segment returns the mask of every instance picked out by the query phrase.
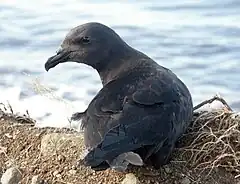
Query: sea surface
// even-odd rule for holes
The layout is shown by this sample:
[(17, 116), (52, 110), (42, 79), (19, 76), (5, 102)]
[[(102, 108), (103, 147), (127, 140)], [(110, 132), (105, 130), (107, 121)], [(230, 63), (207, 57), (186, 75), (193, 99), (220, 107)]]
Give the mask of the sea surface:
[(0, 1), (0, 102), (9, 103), (15, 112), (24, 113), (27, 109), (31, 117), (37, 119), (39, 126), (69, 126), (69, 118), (73, 112), (85, 110), (90, 101), (102, 86), (96, 71), (87, 66), (74, 63), (67, 63), (59, 65), (47, 73), (44, 69), (44, 64), (49, 57), (55, 54), (68, 31), (75, 26), (91, 21), (100, 22), (114, 29), (127, 43), (150, 56), (160, 64), (172, 70), (183, 80), (190, 90), (194, 101), (194, 105), (219, 93), (231, 106), (235, 111), (240, 111), (240, 0), (170, 0), (166, 1), (148, 0), (123, 0), (119, 1), (95, 0), (70, 0), (66, 1), (60, 0), (29, 0), (13, 1)]

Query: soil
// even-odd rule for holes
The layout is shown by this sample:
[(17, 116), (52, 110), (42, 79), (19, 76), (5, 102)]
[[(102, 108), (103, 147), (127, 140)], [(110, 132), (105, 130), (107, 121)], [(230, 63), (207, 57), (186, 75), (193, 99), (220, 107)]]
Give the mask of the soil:
[(32, 177), (38, 175), (43, 180), (42, 183), (53, 184), (119, 184), (125, 177), (126, 173), (133, 173), (138, 179), (140, 184), (188, 184), (192, 183), (215, 184), (240, 184), (240, 180), (235, 179), (233, 174), (222, 169), (214, 169), (210, 175), (206, 173), (201, 173), (188, 165), (188, 158), (180, 158), (178, 151), (176, 150), (173, 155), (170, 163), (159, 170), (155, 170), (151, 168), (130, 168), (124, 173), (120, 173), (109, 169), (105, 171), (95, 172), (89, 168), (84, 167), (79, 161), (80, 153), (83, 148), (80, 140), (69, 142), (63, 146), (59, 146), (52, 154), (44, 154), (42, 149), (42, 138), (48, 134), (57, 133), (61, 133), (58, 135), (66, 135), (79, 136), (79, 133), (69, 129), (47, 128), (38, 128), (34, 127), (34, 124), (23, 124), (17, 119), (4, 117), (0, 121), (0, 177), (10, 166), (17, 166), (20, 170), (22, 174), (22, 179), (21, 184), (26, 184), (31, 183)]

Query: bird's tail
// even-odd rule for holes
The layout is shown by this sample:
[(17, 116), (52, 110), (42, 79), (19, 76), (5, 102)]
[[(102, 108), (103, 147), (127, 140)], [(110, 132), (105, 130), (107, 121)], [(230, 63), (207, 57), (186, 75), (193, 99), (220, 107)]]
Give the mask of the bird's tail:
[[(148, 139), (144, 139), (145, 141), (135, 141), (133, 137), (134, 137), (134, 135), (128, 136), (124, 127), (120, 125), (120, 126), (114, 128), (109, 131), (104, 138), (102, 143), (97, 146), (97, 147), (93, 149), (86, 155), (84, 159), (84, 163), (86, 166), (90, 166), (93, 168), (99, 166), (104, 162), (106, 161), (110, 163), (120, 155), (124, 153), (128, 153), (133, 151), (146, 145), (151, 145), (152, 143), (150, 140), (146, 141)], [(131, 156), (127, 154), (125, 160), (129, 159), (130, 158), (131, 160)], [(136, 161), (133, 160), (137, 157), (133, 158), (132, 156), (133, 159), (132, 163)]]
[[(106, 165), (105, 162), (107, 162), (109, 166), (109, 168), (111, 164), (113, 167), (117, 165), (121, 165), (121, 163), (117, 163), (116, 161), (123, 162), (124, 160), (128, 162), (129, 163), (136, 163), (137, 166), (138, 164), (138, 162), (133, 160), (137, 160), (136, 157), (131, 158), (130, 159), (131, 155), (127, 154), (132, 152), (131, 151), (135, 150), (141, 146), (142, 145), (138, 145), (129, 143), (129, 141), (126, 141), (126, 144), (119, 145), (118, 147), (115, 147), (115, 145), (112, 145), (112, 150), (105, 150), (98, 147), (94, 149), (87, 154), (84, 159), (84, 162), (85, 166), (92, 166), (90, 167), (94, 169), (94, 168), (99, 170), (101, 168), (106, 169)], [(124, 154), (125, 156), (126, 154), (126, 158), (120, 159), (116, 158), (119, 156)], [(141, 165), (141, 160), (139, 163), (139, 165)], [(104, 166), (104, 167), (101, 166), (105, 165)]]

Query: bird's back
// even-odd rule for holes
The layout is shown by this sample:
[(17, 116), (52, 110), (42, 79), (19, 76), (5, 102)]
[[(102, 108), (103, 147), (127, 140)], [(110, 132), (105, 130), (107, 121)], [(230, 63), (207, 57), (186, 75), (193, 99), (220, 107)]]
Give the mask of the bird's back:
[[(192, 116), (192, 98), (185, 84), (174, 74), (169, 70), (154, 63), (144, 65), (144, 67), (140, 66), (131, 71), (121, 75), (118, 79), (114, 80), (103, 86), (103, 87), (96, 96), (90, 103), (83, 121), (85, 128), (85, 143), (90, 148), (97, 148), (100, 144), (102, 148), (109, 146), (108, 150), (114, 148), (112, 143), (119, 141), (120, 133), (124, 137), (125, 143), (119, 144), (118, 148), (119, 152), (129, 151), (126, 145), (134, 145), (141, 144), (141, 142), (146, 142), (146, 145), (154, 145), (164, 139), (174, 143), (178, 138), (186, 129)], [(116, 155), (109, 154), (108, 157), (116, 157)], [(133, 146), (131, 150), (136, 150), (138, 147)], [(110, 131), (117, 127), (119, 128), (112, 132)], [(116, 140), (114, 140), (114, 135), (118, 135)], [(108, 135), (112, 138), (107, 139)]]

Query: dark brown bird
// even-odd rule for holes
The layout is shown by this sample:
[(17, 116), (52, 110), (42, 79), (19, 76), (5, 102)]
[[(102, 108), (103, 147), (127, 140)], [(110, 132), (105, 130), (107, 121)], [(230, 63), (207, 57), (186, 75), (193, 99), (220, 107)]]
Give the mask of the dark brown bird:
[(84, 139), (89, 152), (84, 159), (84, 164), (96, 170), (103, 170), (110, 167), (120, 170), (125, 170), (128, 163), (139, 165), (146, 164), (150, 164), (157, 168), (169, 161), (173, 149), (178, 138), (185, 132), (191, 121), (193, 112), (193, 107), (191, 94), (185, 84), (170, 70), (158, 64), (149, 57), (141, 52), (133, 48), (123, 41), (117, 33), (110, 28), (100, 23), (92, 22), (78, 26), (72, 29), (67, 35), (61, 45), (61, 49), (45, 63), (46, 72), (60, 63), (69, 61), (86, 64), (96, 69), (100, 76), (102, 81), (103, 87), (93, 99), (84, 113), (75, 113), (72, 117), (73, 120), (81, 119), (84, 130)]

